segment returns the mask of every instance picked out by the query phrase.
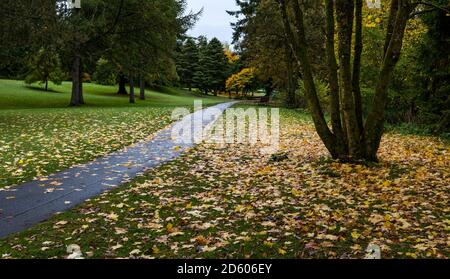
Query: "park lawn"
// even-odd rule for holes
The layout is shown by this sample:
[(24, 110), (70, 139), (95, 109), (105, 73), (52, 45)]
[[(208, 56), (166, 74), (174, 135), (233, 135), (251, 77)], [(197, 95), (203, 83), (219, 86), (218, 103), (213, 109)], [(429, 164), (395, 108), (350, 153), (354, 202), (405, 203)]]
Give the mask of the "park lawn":
[(450, 257), (448, 232), (449, 218), (449, 163), (450, 145), (430, 137), (407, 136), (392, 133), (385, 135), (380, 153), (381, 163), (366, 165), (341, 164), (328, 159), (326, 151), (316, 134), (308, 116), (292, 110), (281, 110), (281, 150), (289, 157), (282, 160), (274, 160), (274, 156), (260, 154), (260, 147), (246, 144), (231, 144), (224, 147), (202, 144), (187, 152), (180, 158), (148, 172), (130, 183), (86, 202), (82, 205), (23, 232), (0, 241), (0, 255), (4, 258), (63, 258), (69, 256), (65, 249), (72, 244), (80, 245), (83, 257), (90, 258), (364, 258), (367, 245), (371, 243), (381, 246), (382, 258), (446, 258)]
[(26, 87), (22, 81), (0, 80), (0, 187), (13, 185), (29, 181), (37, 177), (44, 176), (80, 163), (84, 163), (94, 159), (99, 156), (107, 154), (145, 139), (164, 127), (171, 123), (171, 112), (176, 107), (193, 107), (194, 100), (199, 99), (203, 100), (205, 106), (223, 102), (223, 98), (199, 96), (183, 90), (164, 88), (165, 93), (150, 91), (146, 92), (146, 101), (137, 100), (137, 104), (128, 104), (128, 97), (119, 97), (114, 93), (118, 90), (114, 87), (89, 84), (84, 84), (86, 106), (75, 108), (67, 107), (70, 99), (70, 83), (65, 83), (61, 86), (52, 85), (51, 89), (55, 92), (44, 92), (35, 87)]

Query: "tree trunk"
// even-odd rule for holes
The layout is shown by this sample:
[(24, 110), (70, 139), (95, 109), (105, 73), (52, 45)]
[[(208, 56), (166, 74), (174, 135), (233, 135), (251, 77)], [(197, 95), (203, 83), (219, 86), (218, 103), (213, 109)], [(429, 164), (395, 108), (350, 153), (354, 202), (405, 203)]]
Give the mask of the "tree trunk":
[(46, 78), (45, 83), (45, 91), (48, 91), (48, 78)]
[(80, 56), (79, 73), (80, 80), (79, 91), (79, 96), (80, 104), (85, 104), (84, 100), (83, 87), (83, 61), (81, 57)]
[(335, 51), (334, 39), (335, 35), (334, 0), (326, 0), (326, 40), (327, 64), (330, 88), (331, 93), (330, 98), (330, 112), (332, 128), (334, 134), (336, 138), (336, 148), (340, 158), (343, 158), (348, 156), (347, 140), (342, 126), (340, 102), (340, 91), (338, 75), (338, 66)]
[(285, 51), (287, 71), (287, 82), (286, 86), (287, 96), (286, 104), (288, 108), (297, 108), (298, 104), (296, 98), (296, 87), (294, 79), (294, 71), (293, 58), (292, 51), (288, 44), (286, 38), (286, 47)]
[(336, 11), (338, 34), (338, 48), (340, 68), (339, 72), (340, 76), (342, 97), (342, 107), (346, 129), (346, 133), (348, 142), (349, 156), (352, 159), (360, 159), (363, 153), (361, 142), (361, 135), (356, 115), (355, 100), (353, 94), (352, 77), (351, 56), (354, 13), (354, 4), (352, 1), (344, 0), (336, 0)]
[(80, 55), (78, 46), (77, 46), (74, 53), (74, 58), (72, 64), (72, 93), (71, 97), (70, 106), (80, 106), (82, 103), (81, 94), (80, 96), (82, 83), (80, 72), (81, 62), (81, 57)]
[(362, 136), (364, 134), (363, 109), (362, 98), (361, 93), (360, 82), (361, 60), (362, 52), (363, 48), (362, 27), (362, 20), (363, 0), (355, 0), (355, 35), (354, 56), (353, 69), (352, 84), (354, 97), (356, 117), (357, 118), (358, 128)]
[(366, 123), (365, 139), (367, 148), (366, 153), (366, 159), (376, 161), (377, 159), (377, 152), (379, 148), (384, 129), (385, 115), (385, 111), (388, 100), (388, 88), (391, 78), (392, 73), (398, 61), (399, 61), (406, 27), (409, 16), (414, 6), (406, 0), (399, 0), (398, 10), (396, 15), (390, 15), (390, 17), (395, 16), (395, 23), (392, 34), (386, 38), (390, 40), (379, 76), (379, 78), (375, 92), (374, 102), (372, 109), (369, 113)]
[(135, 104), (135, 99), (134, 82), (134, 78), (132, 74), (130, 74), (129, 81), (130, 91), (129, 98), (129, 102), (133, 104), (134, 102)]
[(140, 81), (140, 100), (145, 100), (145, 81), (141, 76)]
[(122, 95), (128, 95), (128, 93), (126, 89), (126, 79), (123, 73), (120, 73), (119, 76), (119, 89), (117, 94)]

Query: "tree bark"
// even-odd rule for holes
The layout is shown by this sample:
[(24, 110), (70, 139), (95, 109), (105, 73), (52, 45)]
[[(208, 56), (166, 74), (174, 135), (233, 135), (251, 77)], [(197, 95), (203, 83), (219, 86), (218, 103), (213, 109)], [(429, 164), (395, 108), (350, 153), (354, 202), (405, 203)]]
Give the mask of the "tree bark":
[(348, 142), (349, 156), (352, 159), (360, 159), (363, 153), (361, 146), (361, 136), (356, 114), (355, 102), (353, 94), (351, 58), (352, 41), (354, 14), (354, 4), (352, 1), (344, 0), (336, 0), (336, 10), (338, 33), (338, 47), (340, 66), (339, 74), (340, 74), (342, 98), (342, 108), (347, 131), (346, 132)]
[(120, 73), (119, 76), (119, 89), (117, 94), (122, 95), (128, 95), (128, 93), (126, 89), (126, 79), (123, 73)]
[(335, 35), (334, 0), (325, 0), (326, 10), (326, 41), (327, 63), (329, 78), (330, 89), (331, 93), (330, 98), (330, 112), (332, 128), (334, 134), (336, 138), (337, 152), (342, 155), (338, 157), (348, 157), (348, 151), (346, 139), (343, 129), (341, 119), (340, 96), (340, 91), (338, 75), (338, 66), (335, 51), (334, 39)]
[(79, 96), (80, 104), (85, 104), (83, 90), (83, 61), (81, 57), (80, 56), (79, 73), (80, 80), (79, 89)]
[(132, 74), (130, 74), (129, 81), (130, 91), (129, 98), (129, 102), (133, 104), (134, 102), (135, 104), (135, 99), (134, 82), (134, 78)]
[[(363, 109), (361, 90), (360, 86), (361, 58), (363, 49), (362, 26), (362, 20), (363, 0), (355, 0), (355, 35), (354, 56), (353, 67), (352, 86), (354, 98), (355, 105), (355, 109), (359, 132), (362, 136), (364, 134)], [(363, 142), (363, 139), (360, 140)]]
[(399, 1), (401, 0), (391, 0), (391, 3), (389, 15), (387, 27), (386, 37), (385, 39), (383, 55), (386, 56), (386, 53), (390, 43), (394, 30), (396, 20), (399, 7)]
[(48, 77), (45, 81), (45, 91), (48, 91)]
[(297, 108), (298, 106), (296, 98), (296, 88), (295, 83), (293, 59), (292, 51), (289, 45), (286, 40), (286, 51), (285, 49), (286, 54), (287, 78), (286, 90), (287, 92), (287, 99), (286, 101), (287, 107), (292, 108)]
[(80, 96), (81, 90), (81, 84), (82, 82), (80, 72), (81, 62), (81, 58), (79, 50), (79, 49), (78, 45), (75, 49), (74, 54), (74, 58), (72, 64), (72, 93), (71, 97), (70, 106), (80, 106), (82, 103), (81, 94)]
[(140, 100), (145, 100), (145, 81), (141, 76), (140, 81)]
[(373, 161), (377, 161), (377, 152), (379, 148), (384, 129), (385, 115), (385, 111), (388, 100), (388, 88), (391, 78), (392, 73), (396, 65), (400, 58), (401, 51), (403, 44), (403, 40), (408, 19), (414, 7), (408, 0), (398, 0), (398, 9), (395, 15), (391, 15), (389, 22), (395, 16), (395, 21), (392, 34), (388, 32), (386, 40), (390, 39), (389, 46), (387, 47), (385, 56), (379, 76), (372, 108), (368, 115), (365, 128), (366, 154), (366, 158)]

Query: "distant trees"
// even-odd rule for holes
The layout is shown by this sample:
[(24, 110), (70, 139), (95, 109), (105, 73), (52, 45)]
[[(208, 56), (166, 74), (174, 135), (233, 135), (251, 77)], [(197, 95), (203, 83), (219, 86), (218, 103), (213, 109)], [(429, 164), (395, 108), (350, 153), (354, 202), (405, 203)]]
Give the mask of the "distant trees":
[(177, 64), (177, 71), (182, 85), (191, 89), (194, 87), (198, 89), (205, 94), (212, 92), (213, 94), (217, 95), (219, 91), (225, 91), (225, 81), (232, 72), (229, 70), (234, 66), (229, 63), (229, 57), (226, 55), (231, 55), (229, 50), (216, 38), (213, 38), (210, 42), (204, 37), (199, 37), (196, 42), (193, 38), (189, 38), (183, 42), (179, 49)]
[[(24, 69), (30, 73), (29, 81), (37, 79), (43, 80), (52, 78), (49, 72), (55, 64), (60, 64), (54, 59), (44, 59), (43, 53), (39, 53), (41, 48), (55, 50), (55, 57), (60, 57), (62, 71), (69, 72), (73, 84), (70, 105), (75, 106), (84, 104), (83, 91), (83, 76), (85, 72), (95, 73), (95, 78), (103, 83), (112, 83), (112, 73), (117, 73), (121, 93), (127, 93), (123, 86), (126, 81), (140, 81), (140, 97), (144, 98), (145, 81), (161, 80), (168, 81), (176, 78), (173, 56), (176, 41), (197, 19), (198, 13), (185, 14), (186, 0), (119, 0), (115, 1), (99, 0), (82, 0), (81, 9), (72, 9), (65, 0), (6, 0), (1, 2), (0, 13), (1, 25), (0, 58), (1, 74), (9, 76), (18, 76)], [(39, 61), (40, 66), (33, 68), (32, 75), (26, 60)], [(30, 57), (23, 61), (14, 62), (14, 56), (22, 56)]]

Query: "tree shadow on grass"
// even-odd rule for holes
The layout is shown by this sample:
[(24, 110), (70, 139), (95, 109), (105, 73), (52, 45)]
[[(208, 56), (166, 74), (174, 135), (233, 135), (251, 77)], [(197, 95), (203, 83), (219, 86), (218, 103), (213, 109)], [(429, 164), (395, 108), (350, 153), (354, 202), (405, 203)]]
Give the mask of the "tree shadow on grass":
[(44, 88), (37, 85), (24, 85), (24, 87), (30, 90), (45, 93), (63, 93), (63, 92), (55, 90), (51, 88), (48, 88), (47, 92)]

